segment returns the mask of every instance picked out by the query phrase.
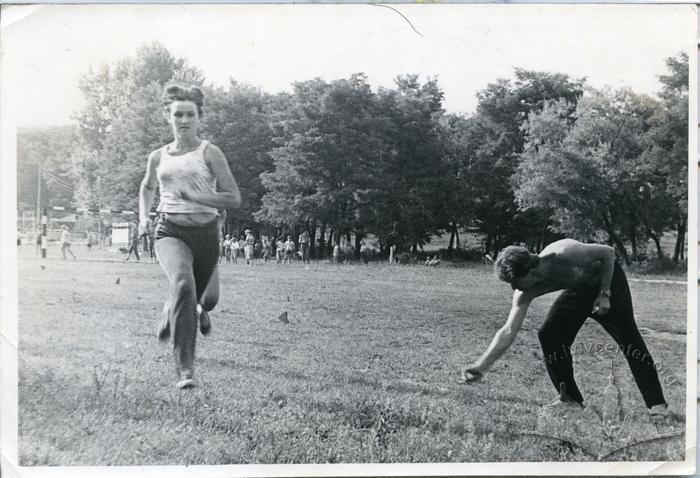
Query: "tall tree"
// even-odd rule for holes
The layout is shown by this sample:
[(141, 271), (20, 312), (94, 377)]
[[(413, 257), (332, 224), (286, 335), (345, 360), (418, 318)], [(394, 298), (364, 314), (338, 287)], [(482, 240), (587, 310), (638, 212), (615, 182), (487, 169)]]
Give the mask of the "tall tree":
[(164, 47), (156, 42), (139, 49), (134, 58), (125, 58), (113, 66), (103, 65), (83, 76), (80, 82), (80, 88), (86, 98), (86, 105), (76, 118), (80, 135), (73, 161), (77, 168), (82, 170), (77, 197), (88, 204), (98, 197), (102, 205), (118, 208), (135, 208), (137, 204), (139, 181), (143, 174), (148, 153), (170, 138), (160, 101), (163, 85), (172, 81), (201, 85), (203, 78), (197, 70), (188, 66), (185, 60), (173, 57)]
[(266, 188), (258, 218), (280, 226), (314, 228), (318, 224), (330, 228), (336, 236), (360, 232), (363, 226), (362, 205), (366, 198), (365, 192), (368, 179), (372, 176), (377, 149), (375, 130), (377, 111), (374, 96), (363, 74), (354, 74), (350, 78), (327, 83), (319, 79), (296, 83), (292, 100), (285, 103), (286, 117), (278, 127), (281, 135), (278, 139), (280, 145), (272, 150), (270, 154), (274, 161), (274, 169), (261, 175), (262, 183)]
[(59, 127), (31, 128), (23, 128), (18, 131), (17, 152), (17, 201), (19, 209), (27, 209), (36, 210), (38, 197), (41, 196), (41, 206), (58, 206), (69, 207), (74, 204), (75, 185), (77, 177), (71, 163), (71, 155), (76, 137), (76, 129), (70, 125)]
[(268, 153), (273, 148), (273, 139), (271, 104), (272, 98), (252, 86), (238, 83), (232, 80), (228, 88), (207, 88), (206, 93), (206, 108), (203, 119), (204, 124), (203, 135), (221, 148), (239, 185), (243, 201), (241, 208), (228, 213), (226, 229), (230, 232), (239, 233), (246, 228), (255, 228), (254, 213), (260, 209), (263, 195), (265, 191), (260, 178), (261, 174), (272, 169), (272, 160)]
[(550, 103), (542, 112), (530, 114), (524, 128), (527, 135), (527, 142), (514, 180), (517, 186), (516, 195), (522, 207), (552, 208), (553, 230), (584, 239), (594, 239), (601, 233), (606, 233), (608, 242), (615, 245), (622, 256), (629, 261), (625, 243), (631, 242), (635, 253), (637, 241), (651, 238), (656, 245), (657, 256), (663, 256), (660, 239), (668, 223), (667, 197), (657, 175), (644, 161), (642, 144), (657, 104), (651, 97), (635, 94), (628, 89), (612, 90), (608, 88), (601, 90), (590, 89), (578, 103), (572, 124), (569, 106), (562, 102)]
[(566, 75), (515, 69), (515, 82), (499, 79), (477, 94), (478, 106), (470, 125), (476, 143), (472, 148), (474, 153), (469, 159), (465, 178), (475, 198), (474, 205), (475, 222), (486, 236), (486, 252), (496, 253), (503, 246), (513, 242), (527, 242), (537, 245), (543, 242), (546, 234), (549, 214), (544, 210), (521, 211), (516, 204), (511, 179), (518, 165), (525, 140), (525, 132), (521, 128), (528, 115), (541, 110), (549, 101), (563, 99), (572, 110), (583, 93), (583, 80), (575, 80)]
[(643, 144), (646, 148), (640, 161), (647, 173), (664, 182), (648, 188), (648, 195), (665, 197), (664, 203), (669, 205), (664, 208), (676, 232), (676, 242), (673, 255), (673, 261), (678, 262), (684, 254), (688, 209), (688, 170), (687, 166), (688, 148), (688, 77), (689, 67), (687, 54), (682, 53), (675, 57), (666, 59), (668, 74), (660, 77), (661, 89), (659, 95), (660, 103), (651, 119), (651, 126), (644, 140)]
[(382, 242), (396, 244), (401, 248), (411, 247), (415, 249), (427, 243), (432, 236), (449, 227), (452, 217), (453, 196), (450, 158), (448, 154), (447, 130), (443, 118), (444, 112), (442, 108), (443, 94), (436, 79), (427, 79), (422, 85), (417, 75), (403, 75), (396, 79), (396, 89), (384, 89), (379, 91), (379, 103), (387, 121), (382, 123), (385, 127), (382, 131), (382, 149), (377, 156), (377, 171), (374, 177), (378, 180), (368, 203), (371, 207), (369, 214), (372, 232), (378, 236)]

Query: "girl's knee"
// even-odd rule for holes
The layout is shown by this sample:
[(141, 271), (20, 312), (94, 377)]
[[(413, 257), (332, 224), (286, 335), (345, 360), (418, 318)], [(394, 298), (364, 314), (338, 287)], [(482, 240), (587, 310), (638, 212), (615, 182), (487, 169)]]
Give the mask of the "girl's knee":
[(172, 284), (172, 289), (175, 294), (179, 296), (194, 295), (196, 290), (194, 280), (190, 277), (183, 276), (179, 277), (176, 277)]

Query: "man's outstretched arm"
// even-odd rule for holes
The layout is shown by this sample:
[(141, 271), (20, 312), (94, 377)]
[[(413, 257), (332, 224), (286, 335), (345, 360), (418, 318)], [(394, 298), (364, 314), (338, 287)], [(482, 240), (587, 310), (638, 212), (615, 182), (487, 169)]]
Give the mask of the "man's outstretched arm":
[(524, 293), (518, 290), (514, 293), (512, 306), (507, 320), (504, 326), (497, 331), (487, 349), (478, 360), (464, 369), (462, 373), (462, 380), (469, 382), (478, 380), (505, 352), (513, 342), (526, 316), (527, 310), (532, 299)]

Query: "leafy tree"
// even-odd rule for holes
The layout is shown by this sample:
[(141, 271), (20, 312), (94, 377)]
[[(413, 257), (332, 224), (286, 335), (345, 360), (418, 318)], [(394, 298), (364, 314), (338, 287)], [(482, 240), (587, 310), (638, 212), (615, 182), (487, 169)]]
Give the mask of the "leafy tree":
[(515, 179), (518, 199), (522, 207), (552, 208), (553, 230), (585, 239), (595, 239), (602, 233), (628, 261), (625, 244), (631, 244), (633, 258), (638, 255), (638, 245), (651, 239), (655, 246), (657, 258), (664, 256), (660, 238), (671, 226), (677, 230), (677, 240), (673, 260), (678, 261), (683, 251), (684, 235), (687, 224), (687, 55), (666, 59), (669, 74), (661, 77), (662, 89), (658, 100), (623, 89), (589, 90), (585, 97), (580, 100), (573, 115), (562, 104), (551, 104), (540, 114), (531, 114), (524, 126), (527, 141)]
[(272, 160), (268, 153), (272, 148), (273, 131), (270, 125), (270, 109), (271, 97), (248, 85), (240, 84), (232, 80), (227, 90), (209, 87), (206, 91), (206, 102), (203, 120), (204, 124), (203, 135), (220, 147), (225, 154), (232, 172), (238, 183), (243, 200), (242, 207), (234, 211), (228, 211), (226, 231), (238, 234), (245, 228), (254, 228), (254, 213), (260, 209), (263, 195), (265, 191), (260, 178), (261, 173), (268, 171), (272, 168)]
[(80, 135), (79, 148), (75, 153), (73, 163), (83, 171), (77, 196), (83, 201), (92, 203), (98, 196), (101, 205), (116, 208), (137, 208), (140, 179), (143, 175), (147, 157), (150, 152), (170, 139), (171, 135), (162, 113), (161, 97), (163, 86), (172, 81), (201, 85), (202, 75), (195, 69), (188, 67), (185, 60), (175, 58), (160, 44), (154, 43), (139, 49), (135, 57), (121, 60), (113, 67), (105, 65), (82, 76), (80, 88), (86, 99), (86, 105), (76, 118)]
[(329, 228), (336, 237), (354, 232), (360, 236), (363, 226), (362, 209), (367, 182), (373, 173), (376, 150), (376, 137), (374, 133), (376, 106), (373, 94), (363, 74), (354, 74), (350, 78), (327, 83), (319, 79), (296, 83), (291, 101), (285, 103), (285, 120), (277, 126), (281, 135), (277, 141), (281, 144), (269, 152), (274, 162), (274, 169), (261, 175), (262, 184), (268, 189), (262, 199), (262, 207), (256, 217), (280, 227), (292, 227), (301, 225), (315, 233), (317, 224), (321, 225), (322, 229)]
[(472, 152), (466, 165), (464, 177), (474, 198), (473, 204), (474, 222), (486, 236), (486, 251), (495, 253), (503, 246), (513, 242), (527, 242), (537, 247), (546, 242), (549, 217), (546, 207), (542, 210), (519, 210), (515, 202), (514, 190), (511, 179), (517, 168), (525, 141), (525, 132), (521, 127), (531, 113), (540, 111), (549, 101), (563, 99), (572, 111), (583, 92), (583, 80), (574, 80), (565, 75), (516, 69), (514, 82), (500, 79), (477, 94), (479, 101), (476, 113), (469, 123), (470, 131), (469, 135), (475, 142), (470, 148)]
[(552, 230), (586, 240), (594, 239), (603, 231), (609, 240), (628, 261), (625, 243), (631, 241), (635, 255), (638, 238), (651, 238), (657, 246), (657, 255), (662, 256), (660, 238), (667, 226), (667, 198), (655, 172), (643, 160), (642, 141), (649, 129), (650, 120), (657, 106), (652, 98), (635, 94), (627, 89), (614, 91), (609, 89), (599, 90), (589, 89), (587, 94), (578, 102), (573, 123), (569, 104), (553, 101), (541, 112), (531, 114), (524, 127), (528, 140), (521, 156), (522, 160), (514, 177), (517, 188), (516, 195), (522, 207), (552, 208)]
[(581, 148), (595, 148), (604, 153), (605, 162), (602, 166), (614, 191), (608, 206), (611, 211), (610, 222), (615, 225), (607, 228), (611, 238), (617, 243), (619, 251), (625, 256), (625, 250), (617, 239), (630, 241), (635, 255), (638, 234), (644, 239), (651, 238), (657, 246), (657, 255), (662, 256), (660, 238), (667, 225), (667, 214), (663, 212), (662, 196), (651, 193), (655, 179), (640, 162), (640, 155), (643, 151), (642, 141), (649, 128), (650, 119), (658, 103), (652, 98), (634, 93), (628, 89), (612, 90), (606, 89), (598, 91), (593, 90), (590, 96), (580, 103), (577, 126), (573, 131), (575, 139)]
[[(19, 209), (27, 209), (36, 210), (38, 188), (41, 187), (41, 206), (57, 206), (70, 207), (74, 202), (76, 176), (71, 166), (70, 157), (73, 149), (76, 132), (75, 128), (71, 126), (35, 128), (23, 128), (18, 131), (17, 152), (17, 201)], [(41, 176), (38, 175), (41, 167)]]
[(396, 78), (397, 88), (372, 92), (363, 74), (354, 74), (350, 78), (327, 83), (319, 79), (297, 83), (291, 101), (285, 101), (284, 119), (274, 126), (279, 132), (279, 146), (273, 149), (274, 170), (261, 176), (263, 185), (267, 188), (258, 217), (279, 227), (300, 225), (314, 233), (318, 224), (323, 239), (326, 228), (330, 231), (329, 237), (355, 236), (355, 249), (358, 254), (361, 240), (368, 233), (375, 234), (383, 247), (391, 244), (418, 247), (447, 224), (446, 205), (450, 192), (446, 187), (447, 168), (443, 127), (440, 123), (442, 95), (435, 79), (420, 83), (416, 74)]
[(407, 75), (396, 78), (396, 89), (379, 91), (380, 108), (388, 121), (384, 121), (382, 149), (377, 158), (376, 183), (368, 204), (372, 206), (368, 214), (372, 232), (385, 244), (396, 243), (401, 249), (410, 246), (414, 249), (427, 243), (432, 236), (447, 228), (452, 221), (453, 193), (451, 188), (454, 184), (448, 152), (447, 134), (443, 119), (442, 100), (443, 96), (436, 79), (429, 79), (421, 84), (417, 75)]
[(605, 222), (606, 211), (613, 189), (602, 169), (604, 151), (581, 151), (572, 137), (572, 126), (569, 120), (571, 105), (563, 99), (546, 104), (542, 111), (531, 113), (523, 128), (527, 139), (514, 179), (518, 204), (524, 209), (534, 208), (550, 210), (553, 223), (550, 227), (557, 232), (583, 240), (595, 239)]
[[(673, 58), (666, 58), (666, 64), (670, 74), (659, 77), (662, 87), (659, 95), (660, 102), (651, 119), (651, 126), (643, 142), (645, 149), (640, 161), (645, 173), (657, 179), (645, 188), (645, 193), (650, 195), (657, 204), (656, 208), (666, 213), (676, 232), (676, 242), (672, 261), (676, 262), (683, 257), (687, 225), (688, 203), (688, 171), (687, 167), (688, 147), (688, 56), (684, 52)], [(655, 199), (662, 196), (663, 200)]]
[(474, 157), (476, 153), (476, 147), (479, 143), (479, 139), (476, 135), (475, 118), (449, 114), (444, 116), (442, 120), (445, 137), (445, 158), (447, 170), (446, 183), (446, 189), (448, 193), (447, 204), (445, 210), (448, 214), (450, 238), (448, 250), (459, 249), (460, 245), (459, 228), (474, 223), (475, 198), (470, 188), (472, 183), (466, 177), (469, 171), (469, 159)]

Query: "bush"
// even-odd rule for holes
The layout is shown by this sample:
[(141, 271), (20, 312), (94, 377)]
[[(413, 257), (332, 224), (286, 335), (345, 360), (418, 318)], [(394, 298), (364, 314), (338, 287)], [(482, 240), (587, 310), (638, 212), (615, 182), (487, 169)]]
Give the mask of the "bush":
[(434, 251), (419, 251), (415, 253), (404, 252), (397, 254), (397, 259), (400, 264), (407, 264), (424, 263), (428, 259), (437, 256), (441, 261), (462, 262), (480, 262), (483, 258), (483, 249), (476, 247), (475, 248), (459, 249), (441, 249)]
[(671, 258), (665, 256), (661, 259), (655, 258), (644, 260), (638, 260), (632, 263), (629, 267), (630, 272), (641, 274), (661, 274), (684, 275), (687, 273), (687, 260), (681, 261), (674, 263)]
[(399, 264), (412, 264), (417, 262), (418, 261), (415, 255), (416, 254), (412, 254), (405, 252), (397, 254), (397, 260)]
[(454, 249), (450, 250), (446, 249), (440, 249), (438, 256), (444, 259), (455, 261), (478, 262), (482, 261), (484, 254), (482, 247), (470, 247), (472, 248), (458, 249)]

